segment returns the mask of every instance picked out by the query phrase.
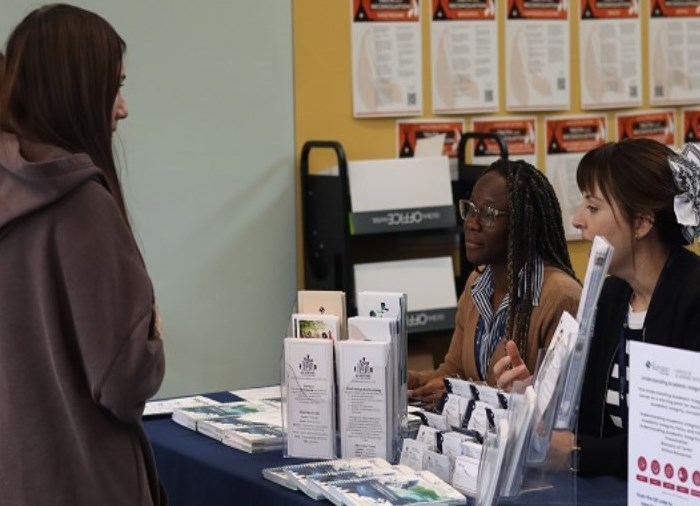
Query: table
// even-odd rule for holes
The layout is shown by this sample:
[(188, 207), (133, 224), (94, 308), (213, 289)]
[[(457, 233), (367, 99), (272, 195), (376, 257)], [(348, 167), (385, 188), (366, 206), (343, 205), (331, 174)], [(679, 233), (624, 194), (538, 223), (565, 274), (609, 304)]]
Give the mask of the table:
[[(160, 478), (167, 490), (171, 506), (205, 506), (288, 505), (297, 506), (326, 505), (331, 503), (314, 501), (301, 492), (288, 490), (263, 478), (261, 473), (264, 468), (305, 462), (301, 459), (284, 458), (281, 451), (250, 454), (233, 449), (217, 441), (180, 426), (167, 418), (145, 420), (144, 425), (153, 447)], [(593, 479), (577, 479), (578, 505), (626, 506), (626, 483), (611, 477), (601, 477)], [(543, 504), (554, 506), (570, 505), (570, 500), (558, 500), (547, 493), (528, 493), (511, 502), (505, 503), (513, 506)], [(239, 399), (227, 393), (207, 395), (220, 401), (230, 401)]]

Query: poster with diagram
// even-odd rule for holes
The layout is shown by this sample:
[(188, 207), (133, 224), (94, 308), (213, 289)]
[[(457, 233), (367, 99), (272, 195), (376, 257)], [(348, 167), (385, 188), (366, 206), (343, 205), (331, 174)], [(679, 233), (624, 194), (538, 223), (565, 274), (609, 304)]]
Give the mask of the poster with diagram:
[(566, 110), (570, 109), (570, 35), (568, 5), (568, 0), (507, 0), (507, 17), (505, 25), (505, 39), (506, 107), (506, 111)]
[(422, 111), (422, 46), (420, 16), (420, 5), (418, 0), (351, 0), (352, 15), (351, 22), (353, 113), (355, 118), (420, 115)]
[(693, 105), (700, 102), (700, 36), (700, 5), (698, 0), (651, 0), (649, 13), (648, 58), (650, 101), (651, 105)]
[(497, 9), (494, 0), (432, 0), (432, 11), (430, 28), (431, 38), (431, 73), (433, 113), (438, 114), (486, 112), (493, 112), (498, 109), (499, 101), (498, 49), (497, 26)]
[(638, 0), (580, 0), (579, 49), (581, 105), (582, 109), (596, 109), (630, 107), (640, 107), (642, 102), (641, 75), (641, 26)]

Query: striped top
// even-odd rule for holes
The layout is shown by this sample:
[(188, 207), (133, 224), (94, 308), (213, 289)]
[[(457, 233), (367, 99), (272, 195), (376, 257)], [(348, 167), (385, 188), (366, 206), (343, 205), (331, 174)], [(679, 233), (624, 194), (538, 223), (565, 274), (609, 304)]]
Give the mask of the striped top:
[[(488, 377), (488, 369), (490, 358), (493, 354), (500, 340), (504, 337), (509, 296), (507, 292), (494, 314), (491, 303), (491, 299), (494, 293), (493, 278), (491, 266), (487, 266), (483, 273), (478, 277), (471, 287), (471, 294), (480, 316), (477, 325), (475, 339), (475, 357), (481, 380), (485, 381)], [(535, 269), (533, 281), (533, 307), (538, 305), (542, 288), (544, 264), (541, 258), (536, 258), (535, 263)], [(523, 280), (524, 276), (524, 269), (519, 272), (519, 295), (524, 292)]]
[[(615, 426), (619, 428), (624, 428), (621, 414), (620, 401), (620, 388), (618, 354), (617, 351), (614, 356), (607, 387), (605, 411)], [(628, 314), (627, 325), (625, 331), (625, 354), (626, 374), (627, 381), (625, 394), (629, 394), (629, 344), (631, 340), (639, 341), (643, 341), (643, 331), (646, 311), (638, 312), (634, 312), (630, 306)]]

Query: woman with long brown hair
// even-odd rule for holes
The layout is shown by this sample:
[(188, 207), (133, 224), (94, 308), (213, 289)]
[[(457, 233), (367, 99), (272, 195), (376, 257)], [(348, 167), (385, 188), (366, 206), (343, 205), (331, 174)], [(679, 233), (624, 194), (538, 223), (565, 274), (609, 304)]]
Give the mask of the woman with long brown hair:
[[(615, 249), (599, 301), (582, 392), (578, 428), (578, 438), (575, 443), (571, 433), (557, 433), (553, 441), (554, 450), (577, 448), (580, 470), (583, 475), (608, 474), (624, 477), (627, 473), (628, 395), (629, 342), (635, 340), (658, 345), (700, 351), (700, 257), (685, 248), (700, 235), (700, 151), (690, 144), (680, 156), (665, 145), (651, 139), (629, 139), (603, 145), (585, 154), (577, 169), (577, 180), (583, 199), (574, 216), (573, 223), (581, 231), (583, 240), (591, 240), (597, 235), (604, 237)], [(521, 363), (514, 345), (511, 356), (501, 360), (495, 368), (501, 385), (529, 376), (526, 366)], [(517, 365), (512, 370), (506, 369), (509, 364)]]
[(144, 402), (158, 390), (164, 374), (164, 356), (152, 286), (131, 231), (112, 150), (112, 137), (119, 121), (127, 116), (127, 106), (120, 89), (124, 80), (124, 42), (106, 20), (91, 12), (72, 6), (58, 4), (42, 7), (28, 14), (11, 33), (6, 45), (5, 75), (0, 84), (0, 288), (0, 486), (3, 504), (40, 506), (45, 504), (96, 505), (164, 505), (151, 451), (141, 423)]

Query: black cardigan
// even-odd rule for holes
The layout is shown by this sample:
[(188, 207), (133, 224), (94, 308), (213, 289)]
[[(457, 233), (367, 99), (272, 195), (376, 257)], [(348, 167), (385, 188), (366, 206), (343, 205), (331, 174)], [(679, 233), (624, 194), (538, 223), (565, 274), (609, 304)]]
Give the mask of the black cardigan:
[[(609, 474), (623, 477), (627, 476), (627, 430), (616, 427), (605, 413), (607, 384), (616, 356), (620, 333), (628, 313), (631, 288), (626, 282), (611, 275), (605, 282), (599, 299), (595, 324), (583, 386), (578, 426), (579, 467), (582, 476)], [(680, 246), (670, 256), (658, 282), (648, 308), (644, 326), (644, 341), (648, 343), (691, 350), (700, 350), (700, 257)]]

